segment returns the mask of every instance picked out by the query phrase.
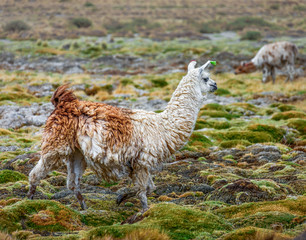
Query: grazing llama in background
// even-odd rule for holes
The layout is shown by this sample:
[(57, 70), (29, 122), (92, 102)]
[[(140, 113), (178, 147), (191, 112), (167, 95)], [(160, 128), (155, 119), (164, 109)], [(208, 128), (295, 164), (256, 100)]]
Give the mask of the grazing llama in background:
[(53, 95), (51, 100), (55, 108), (47, 120), (43, 136), (41, 149), (42, 151), (40, 160), (30, 173), (29, 178), (30, 186), (28, 197), (32, 199), (37, 186), (42, 178), (46, 177), (49, 171), (57, 168), (63, 160), (67, 166), (67, 187), (74, 192), (82, 208), (86, 209), (86, 205), (80, 191), (80, 179), (87, 165), (99, 176), (107, 181), (117, 180), (127, 176), (132, 179), (134, 186), (129, 193), (119, 195), (117, 199), (118, 205), (124, 200), (133, 196), (139, 196), (144, 211), (148, 210), (147, 199), (147, 194), (151, 193), (155, 188), (151, 175), (152, 169), (159, 165), (186, 144), (194, 128), (198, 113), (206, 98), (205, 94), (216, 90), (217, 86), (205, 69), (210, 63), (209, 61), (199, 68), (195, 68), (196, 62), (192, 61), (189, 65), (187, 75), (183, 77), (165, 110), (161, 113), (148, 112), (143, 110), (131, 110), (112, 106), (105, 104), (78, 100), (71, 90), (67, 90), (67, 85), (59, 87)]
[(298, 49), (296, 45), (292, 43), (288, 42), (278, 42), (274, 43), (265, 45), (260, 49), (256, 55), (250, 62), (244, 63), (235, 70), (236, 75), (237, 74), (254, 72), (257, 69), (263, 69), (263, 75), (262, 82), (265, 83), (270, 75), (271, 76), (274, 84), (275, 82), (275, 68), (281, 68), (285, 67), (287, 75), (286, 83), (289, 79), (291, 82), (294, 78), (294, 72), (295, 74), (294, 65), (295, 59), (298, 53)]

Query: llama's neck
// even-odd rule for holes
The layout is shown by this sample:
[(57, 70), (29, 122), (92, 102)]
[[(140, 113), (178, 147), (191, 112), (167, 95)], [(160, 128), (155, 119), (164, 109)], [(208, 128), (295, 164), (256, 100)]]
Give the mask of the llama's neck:
[(171, 99), (166, 108), (160, 115), (167, 131), (166, 134), (167, 143), (168, 147), (171, 152), (175, 151), (179, 149), (186, 143), (192, 132), (196, 121), (199, 110), (203, 103), (205, 98), (201, 93), (200, 87), (195, 75), (193, 79), (192, 76), (185, 76), (181, 81), (179, 85), (173, 94)]

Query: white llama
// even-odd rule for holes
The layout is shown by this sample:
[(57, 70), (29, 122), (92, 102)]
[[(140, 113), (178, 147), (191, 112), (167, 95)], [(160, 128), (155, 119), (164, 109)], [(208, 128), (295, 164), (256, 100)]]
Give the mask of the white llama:
[(298, 49), (296, 45), (292, 43), (284, 41), (285, 42), (278, 42), (265, 45), (261, 48), (253, 59), (249, 62), (243, 62), (240, 66), (236, 68), (235, 73), (237, 74), (254, 72), (257, 69), (262, 69), (263, 75), (262, 82), (265, 83), (270, 75), (272, 77), (273, 85), (275, 82), (275, 76), (276, 78), (275, 72), (276, 68), (281, 68), (285, 67), (287, 75), (286, 83), (289, 79), (291, 82), (294, 78), (294, 74), (295, 72), (294, 67), (295, 59), (298, 53)]
[(59, 87), (55, 92), (51, 100), (54, 105), (55, 109), (47, 120), (42, 141), (42, 152), (40, 160), (30, 173), (29, 177), (30, 187), (28, 197), (32, 199), (38, 184), (51, 170), (56, 169), (63, 160), (66, 164), (68, 172), (67, 181), (67, 187), (74, 192), (82, 208), (86, 209), (86, 205), (80, 191), (80, 179), (87, 165), (94, 171), (96, 175), (108, 181), (129, 177), (133, 180), (134, 186), (129, 193), (118, 196), (117, 203), (119, 204), (124, 200), (135, 195), (139, 197), (141, 201), (143, 212), (148, 209), (147, 194), (151, 193), (155, 188), (151, 175), (152, 169), (159, 165), (186, 144), (194, 128), (198, 113), (206, 98), (206, 93), (215, 91), (217, 87), (216, 83), (211, 79), (206, 69), (210, 65), (210, 61), (198, 68), (194, 68), (197, 62), (193, 61), (189, 64), (187, 75), (183, 77), (166, 108), (162, 113), (157, 113), (140, 110), (131, 110), (112, 106), (105, 104), (78, 100), (72, 91), (67, 90), (67, 85)]

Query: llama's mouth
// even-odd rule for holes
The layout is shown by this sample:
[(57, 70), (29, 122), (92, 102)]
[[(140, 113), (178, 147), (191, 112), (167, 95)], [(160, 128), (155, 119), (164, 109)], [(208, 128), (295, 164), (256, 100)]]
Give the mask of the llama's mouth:
[(210, 85), (210, 92), (213, 92), (217, 90), (217, 84), (215, 83), (214, 85)]

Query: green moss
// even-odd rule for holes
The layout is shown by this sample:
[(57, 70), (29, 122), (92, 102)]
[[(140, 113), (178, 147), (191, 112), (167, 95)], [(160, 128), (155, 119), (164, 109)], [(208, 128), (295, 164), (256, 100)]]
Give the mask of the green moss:
[(291, 111), (292, 110), (296, 110), (296, 107), (292, 105), (282, 104), (280, 105), (278, 105), (277, 108), (282, 112)]
[[(243, 108), (243, 109), (255, 112), (257, 112), (259, 109), (255, 106), (249, 103), (241, 102), (237, 102), (239, 103), (234, 103), (230, 105), (235, 106)], [(230, 106), (229, 104), (228, 106)]]
[(101, 210), (87, 210), (85, 214), (84, 212), (84, 223), (89, 226), (94, 226), (94, 227), (107, 225), (111, 225), (122, 222), (126, 217), (118, 212)]
[(192, 239), (199, 235), (206, 233), (210, 235), (217, 230), (225, 230), (227, 231), (232, 229), (231, 225), (222, 219), (213, 214), (190, 208), (171, 204), (162, 203), (153, 206), (144, 214), (145, 218), (141, 221), (132, 225), (117, 225), (101, 227), (92, 230), (88, 232), (88, 237), (95, 238), (107, 235), (111, 235), (117, 238), (122, 238), (128, 233), (136, 229), (145, 229), (147, 228), (160, 229), (173, 239), (183, 240)]
[(165, 77), (155, 77), (149, 80), (152, 82), (152, 83), (154, 87), (162, 88), (163, 87), (167, 86), (168, 84)]
[(206, 211), (214, 210), (229, 206), (229, 204), (219, 201), (205, 201), (199, 204), (201, 210)]
[(133, 81), (129, 78), (122, 78), (120, 81), (123, 86), (132, 85), (133, 83)]
[(225, 129), (230, 128), (231, 125), (230, 124), (228, 121), (209, 121), (201, 119), (199, 119), (198, 121), (197, 119), (195, 126), (195, 130), (206, 128)]
[(231, 92), (229, 90), (221, 88), (218, 88), (215, 92), (214, 94), (220, 96), (227, 96), (231, 95)]
[(247, 227), (239, 229), (238, 229), (222, 237), (224, 238), (221, 239), (226, 240), (237, 240), (256, 239), (289, 239), (288, 236), (283, 234), (277, 233), (273, 230), (269, 230), (260, 228), (252, 227)]
[(290, 119), (288, 122), (288, 127), (297, 129), (302, 135), (305, 135), (306, 133), (306, 120), (304, 119)]
[(288, 213), (298, 216), (302, 216), (305, 214), (306, 208), (305, 202), (306, 198), (305, 196), (294, 199), (290, 199), (275, 201), (256, 202), (246, 203), (242, 204), (238, 206), (232, 206), (216, 210), (213, 212), (219, 214), (227, 219), (232, 218), (242, 217), (246, 217), (259, 212), (266, 212), (275, 211), (279, 212)]
[(245, 140), (228, 140), (226, 141), (222, 141), (219, 145), (220, 147), (225, 148), (233, 148), (239, 146), (248, 146), (252, 144), (249, 141)]
[(292, 222), (292, 220), (297, 217), (293, 214), (274, 211), (269, 211), (271, 212), (260, 212), (253, 214), (252, 215), (240, 218), (235, 218), (229, 221), (234, 224), (236, 228), (251, 226), (263, 228), (271, 228), (272, 223), (273, 224), (278, 223), (282, 224), (284, 228), (291, 228), (299, 224)]
[(297, 111), (285, 111), (287, 112), (277, 113), (273, 114), (272, 117), (273, 120), (285, 120), (293, 118), (299, 118), (306, 119), (306, 113)]
[(236, 114), (231, 114), (225, 111), (213, 110), (203, 110), (201, 111), (200, 112), (200, 116), (208, 116), (214, 118), (225, 118), (229, 120), (231, 120), (231, 119), (240, 117), (240, 115)]
[(212, 146), (212, 142), (206, 137), (200, 133), (196, 132), (193, 132), (190, 138), (188, 143), (187, 144), (182, 150), (196, 151), (200, 151), (203, 150), (208, 147)]
[(268, 133), (262, 132), (245, 131), (241, 130), (243, 131), (228, 131), (210, 132), (206, 134), (208, 134), (214, 138), (220, 141), (229, 140), (245, 140), (251, 143), (256, 143), (269, 142), (273, 141), (273, 138)]
[(260, 40), (262, 37), (261, 33), (258, 31), (247, 31), (241, 38), (241, 40)]
[(265, 19), (257, 17), (246, 16), (242, 16), (237, 18), (231, 22), (229, 22), (227, 26), (227, 30), (234, 30), (234, 31), (238, 30), (242, 30), (246, 27), (254, 26), (263, 27), (270, 27), (273, 25), (265, 20)]
[(284, 135), (285, 135), (285, 130), (280, 128), (275, 127), (270, 125), (259, 124), (255, 124), (253, 125), (249, 125), (247, 129), (251, 131), (258, 132), (268, 133), (271, 136), (275, 142), (278, 142), (282, 140)]
[(19, 103), (27, 101), (30, 102), (38, 102), (38, 98), (30, 94), (21, 92), (1, 92), (0, 97), (0, 101), (4, 101), (6, 100), (15, 102)]
[(23, 174), (19, 172), (10, 170), (1, 170), (0, 173), (0, 184), (6, 183), (9, 182), (16, 182), (22, 180), (27, 180), (27, 177)]
[(211, 104), (207, 104), (202, 107), (201, 110), (218, 110), (223, 111), (225, 110), (224, 106), (221, 105), (216, 103), (209, 103)]
[(81, 226), (81, 215), (65, 206), (55, 201), (45, 200), (23, 200), (9, 206), (7, 206), (0, 210), (0, 230), (10, 232), (23, 229), (24, 226), (30, 230), (62, 231), (73, 230), (79, 229)]

